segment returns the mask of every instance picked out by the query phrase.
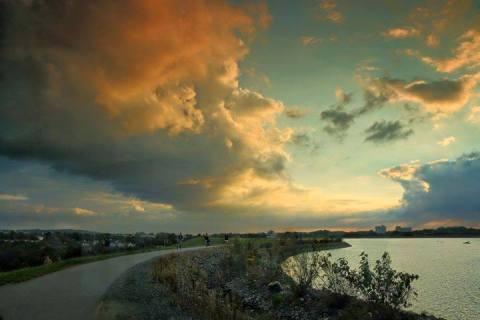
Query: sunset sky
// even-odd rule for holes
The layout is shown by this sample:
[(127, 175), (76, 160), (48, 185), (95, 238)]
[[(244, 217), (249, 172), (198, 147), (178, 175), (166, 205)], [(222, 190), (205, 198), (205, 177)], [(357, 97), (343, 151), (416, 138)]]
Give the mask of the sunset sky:
[(377, 224), (429, 227), (460, 225), (480, 227), (480, 6), (479, 0), (429, 0), (419, 1), (373, 0), (232, 1), (224, 0), (141, 0), (67, 1), (5, 0), (0, 2), (0, 228), (73, 228), (117, 232), (149, 231), (199, 232), (334, 229), (368, 229)]

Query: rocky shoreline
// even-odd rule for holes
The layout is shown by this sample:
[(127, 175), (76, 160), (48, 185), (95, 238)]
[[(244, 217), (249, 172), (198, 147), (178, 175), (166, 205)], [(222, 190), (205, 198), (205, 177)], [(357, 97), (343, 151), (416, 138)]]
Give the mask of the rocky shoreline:
[[(300, 297), (294, 294), (294, 281), (283, 272), (274, 274), (272, 281), (267, 281), (255, 274), (254, 262), (247, 260), (250, 265), (245, 277), (232, 276), (225, 262), (229, 262), (229, 266), (238, 266), (234, 261), (231, 265), (232, 253), (226, 248), (211, 249), (179, 254), (152, 260), (132, 268), (112, 285), (100, 305), (97, 320), (120, 320), (135, 319), (139, 320), (170, 319), (300, 319), (348, 320), (352, 319), (437, 320), (439, 319), (429, 315), (389, 309), (372, 305), (351, 297), (335, 295), (328, 291), (311, 289), (307, 294)], [(308, 250), (308, 246), (298, 245), (294, 247), (284, 248), (278, 258), (283, 261), (290, 255)], [(159, 268), (165, 273), (168, 265), (175, 264), (176, 277), (173, 281), (164, 275), (155, 275)], [(322, 251), (350, 246), (344, 242), (330, 242), (322, 244)], [(203, 314), (198, 310), (216, 310), (217, 316), (210, 318), (207, 311)], [(178, 282), (189, 282), (181, 285)], [(179, 267), (186, 270), (181, 271)], [(196, 274), (195, 278), (190, 276)]]

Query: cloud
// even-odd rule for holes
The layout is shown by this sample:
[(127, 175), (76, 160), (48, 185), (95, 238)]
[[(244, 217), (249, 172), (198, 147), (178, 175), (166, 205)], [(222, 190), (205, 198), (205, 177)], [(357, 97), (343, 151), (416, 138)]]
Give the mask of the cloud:
[(337, 103), (331, 106), (326, 110), (322, 111), (320, 115), (321, 120), (329, 123), (324, 127), (324, 131), (333, 136), (341, 140), (345, 137), (346, 133), (351, 126), (354, 122), (356, 116), (354, 113), (346, 111), (345, 107), (352, 102), (353, 93), (348, 93), (341, 89), (342, 88), (337, 87), (335, 92)]
[[(330, 122), (325, 131), (340, 138), (344, 138), (350, 126), (354, 123), (356, 118), (382, 108), (388, 103), (403, 102), (407, 103), (409, 111), (417, 110), (416, 103), (429, 115), (448, 115), (461, 109), (469, 102), (474, 95), (474, 90), (478, 83), (479, 75), (475, 74), (468, 74), (453, 80), (446, 79), (431, 81), (416, 79), (411, 81), (389, 77), (371, 78), (358, 76), (363, 90), (363, 105), (357, 108), (347, 112), (343, 106), (351, 102), (352, 96), (338, 89), (336, 93), (338, 103), (321, 113), (322, 120)], [(404, 132), (397, 132), (398, 136), (404, 138), (412, 134), (412, 129)], [(378, 123), (373, 129), (386, 129)], [(390, 122), (390, 129), (394, 129), (395, 122)], [(371, 138), (375, 140), (375, 133)], [(414, 103), (413, 107), (410, 103)]]
[(307, 114), (306, 111), (299, 109), (301, 108), (295, 107), (291, 107), (293, 108), (286, 108), (284, 111), (285, 116), (289, 117), (287, 118), (298, 119), (303, 117)]
[(308, 134), (304, 133), (295, 133), (290, 140), (292, 144), (299, 146), (306, 147), (310, 146), (311, 142), (311, 140)]
[[(263, 4), (238, 5), (223, 1), (158, 1), (142, 0), (87, 2), (76, 0), (64, 2), (7, 2), (3, 7), (7, 18), (2, 40), (0, 92), (0, 154), (16, 159), (32, 159), (46, 162), (59, 172), (68, 172), (111, 184), (119, 192), (152, 203), (163, 203), (180, 210), (216, 210), (210, 205), (247, 173), (262, 179), (289, 184), (284, 164), (291, 159), (284, 146), (288, 139), (288, 130), (277, 128), (276, 119), (285, 109), (281, 102), (240, 86), (238, 64), (248, 53), (248, 45), (258, 30), (266, 26), (270, 17)], [(186, 180), (210, 181), (209, 186), (201, 184), (192, 185), (179, 183)], [(246, 189), (250, 183), (242, 179)]]
[(324, 127), (324, 131), (331, 135), (335, 136), (339, 138), (343, 138), (345, 136), (346, 132), (351, 126), (354, 123), (355, 115), (352, 114), (343, 110), (342, 106), (334, 106), (327, 110), (321, 112), (321, 119), (330, 123)]
[(465, 75), (455, 80), (445, 79), (433, 81), (419, 80), (408, 81), (386, 77), (374, 79), (368, 81), (365, 89), (365, 99), (366, 103), (363, 110), (368, 111), (383, 106), (384, 103), (392, 101), (402, 101), (419, 103), (427, 112), (448, 114), (457, 111), (466, 105), (472, 96), (475, 87), (478, 81), (478, 75)]
[(472, 25), (475, 25), (478, 18), (474, 0), (451, 1), (447, 0), (443, 1), (431, 1), (419, 6), (414, 6), (411, 12), (407, 18), (408, 23), (416, 29), (422, 34), (427, 35), (425, 38), (425, 44), (428, 46), (437, 46), (441, 39), (449, 38), (453, 35), (462, 33), (464, 30)]
[(317, 6), (315, 12), (316, 19), (328, 21), (332, 23), (338, 24), (342, 23), (345, 19), (345, 18), (344, 14), (340, 11), (339, 12), (337, 4), (335, 0), (322, 0)]
[(314, 36), (301, 36), (299, 40), (302, 45), (305, 46), (313, 46), (321, 43), (322, 41), (322, 39)]
[(438, 141), (438, 144), (443, 147), (447, 147), (447, 146), (456, 142), (456, 138), (454, 136), (451, 136), (447, 137)]
[(464, 68), (472, 68), (480, 66), (480, 32), (476, 30), (472, 29), (463, 34), (460, 38), (458, 46), (453, 52), (453, 57), (442, 59), (438, 59), (426, 56), (421, 58), (422, 61), (434, 67), (438, 71), (448, 73)]
[(383, 36), (387, 38), (397, 39), (401, 39), (419, 36), (420, 32), (416, 29), (412, 27), (401, 27), (397, 28), (393, 28), (388, 30), (383, 33)]
[(251, 78), (253, 80), (262, 85), (264, 85), (270, 87), (271, 85), (271, 81), (267, 74), (264, 73), (252, 67), (253, 68), (246, 68), (242, 70), (242, 74), (244, 74)]
[(429, 47), (436, 47), (438, 46), (440, 41), (439, 41), (438, 37), (437, 37), (433, 34), (429, 34), (426, 38), (425, 40), (425, 44)]
[(4, 194), (0, 193), (0, 201), (23, 201), (28, 200), (28, 197), (21, 195)]
[(364, 141), (368, 141), (378, 143), (384, 143), (396, 140), (406, 139), (413, 134), (413, 129), (405, 129), (403, 124), (400, 123), (400, 121), (387, 121), (383, 120), (379, 122), (376, 122), (364, 131), (367, 135)]
[(77, 207), (72, 209), (75, 215), (80, 216), (88, 217), (91, 216), (95, 216), (97, 213), (93, 211), (88, 209), (80, 208)]
[(392, 99), (394, 93), (390, 90), (380, 81), (372, 82), (367, 86), (363, 87), (363, 96), (364, 102), (363, 106), (356, 111), (356, 114), (361, 115), (377, 110), (381, 108), (388, 102)]
[(473, 123), (480, 123), (480, 106), (476, 106), (472, 107), (468, 115), (467, 120), (468, 122)]
[(477, 191), (480, 187), (480, 156), (477, 152), (463, 155), (454, 160), (438, 160), (423, 164), (416, 162), (380, 171), (381, 175), (401, 184), (404, 191), (401, 207), (391, 212), (399, 219), (404, 219), (418, 223), (432, 221), (440, 222), (455, 220), (459, 224), (468, 224), (477, 223), (480, 216), (480, 201)]
[(342, 89), (337, 87), (335, 93), (338, 103), (342, 105), (346, 105), (350, 103), (352, 101), (353, 93), (348, 93), (343, 90)]

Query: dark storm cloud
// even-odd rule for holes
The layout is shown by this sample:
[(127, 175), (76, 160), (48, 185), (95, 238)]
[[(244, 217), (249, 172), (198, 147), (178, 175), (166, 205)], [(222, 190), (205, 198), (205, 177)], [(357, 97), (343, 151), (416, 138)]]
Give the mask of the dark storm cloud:
[(347, 131), (354, 122), (355, 116), (348, 112), (343, 110), (343, 108), (339, 106), (336, 106), (321, 112), (320, 116), (323, 121), (329, 122), (329, 124), (324, 127), (324, 131), (331, 135), (335, 136), (341, 139), (344, 137)]
[(446, 160), (430, 162), (422, 165), (417, 163), (407, 164), (381, 171), (381, 175), (400, 183), (404, 189), (403, 203), (401, 208), (392, 212), (401, 220), (408, 220), (416, 222), (439, 222), (452, 221), (459, 224), (472, 223), (478, 223), (480, 216), (480, 198), (477, 193), (480, 188), (480, 153), (470, 153), (451, 161)]
[[(43, 161), (58, 170), (86, 176), (111, 183), (119, 191), (152, 201), (172, 204), (176, 207), (196, 208), (215, 199), (222, 190), (245, 172), (253, 172), (263, 179), (283, 179), (286, 156), (274, 121), (283, 110), (282, 103), (238, 86), (237, 62), (246, 55), (248, 39), (269, 20), (263, 5), (258, 6), (258, 14), (252, 15), (251, 7), (234, 6), (222, 1), (211, 2), (183, 1), (140, 1), (135, 0), (90, 2), (80, 1), (0, 1), (3, 16), (1, 28), (0, 72), (0, 154), (16, 159), (33, 159)], [(193, 179), (213, 181), (207, 185), (198, 184), (194, 186), (180, 182)], [(267, 122), (272, 133), (264, 129)]]
[(412, 129), (405, 129), (404, 125), (399, 121), (389, 121), (381, 120), (383, 121), (376, 122), (364, 131), (367, 135), (365, 141), (377, 143), (384, 143), (396, 140), (405, 139), (414, 133)]

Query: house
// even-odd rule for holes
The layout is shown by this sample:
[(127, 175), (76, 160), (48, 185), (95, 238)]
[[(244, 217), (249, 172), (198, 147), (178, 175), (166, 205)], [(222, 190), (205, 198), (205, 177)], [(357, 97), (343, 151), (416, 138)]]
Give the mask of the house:
[(266, 238), (272, 239), (276, 238), (276, 233), (272, 230), (268, 231), (266, 234)]
[(412, 232), (412, 228), (410, 227), (408, 227), (396, 226), (395, 229), (396, 232)]
[(375, 226), (374, 232), (378, 234), (386, 234), (387, 230), (387, 227), (384, 225), (378, 225), (380, 226)]

